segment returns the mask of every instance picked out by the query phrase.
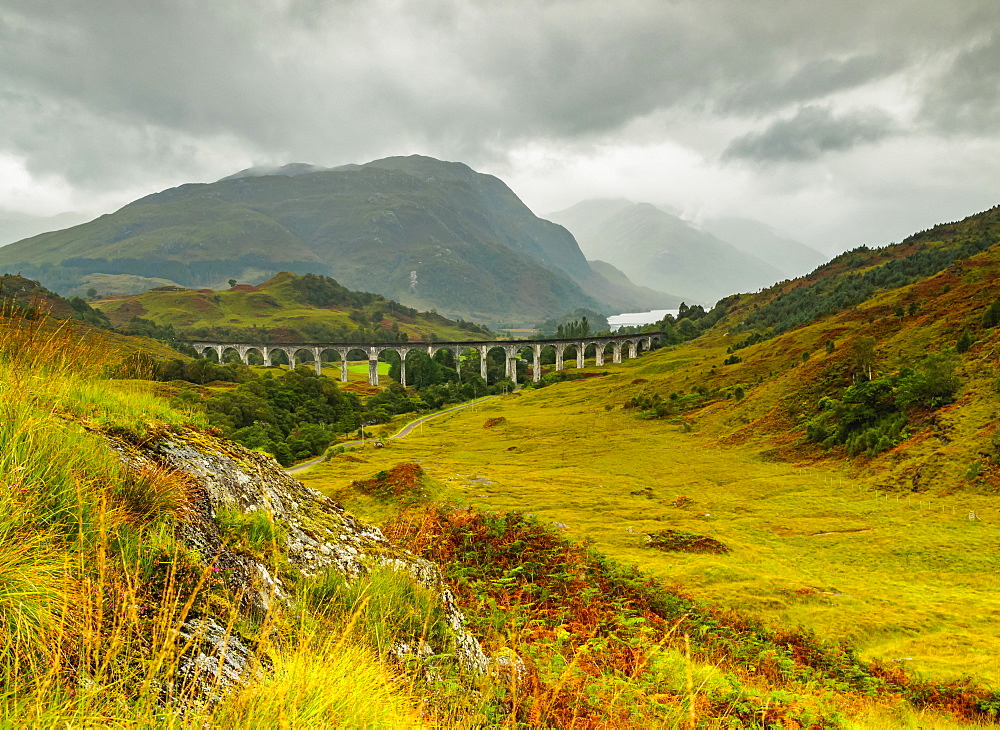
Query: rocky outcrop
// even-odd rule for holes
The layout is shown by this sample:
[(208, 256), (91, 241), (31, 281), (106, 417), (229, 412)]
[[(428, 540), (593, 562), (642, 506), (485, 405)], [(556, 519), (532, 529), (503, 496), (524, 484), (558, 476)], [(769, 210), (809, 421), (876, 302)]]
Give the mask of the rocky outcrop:
[[(361, 522), (335, 502), (290, 477), (271, 457), (193, 429), (182, 433), (169, 433), (141, 442), (119, 436), (108, 437), (125, 462), (136, 468), (167, 468), (185, 474), (190, 486), (185, 512), (177, 527), (182, 543), (227, 577), (230, 589), (246, 614), (261, 617), (278, 602), (287, 602), (292, 590), (265, 561), (249, 552), (231, 547), (217, 518), (221, 510), (266, 514), (283, 538), (286, 561), (308, 577), (333, 568), (349, 578), (361, 576), (380, 565), (409, 575), (415, 582), (436, 592), (451, 630), (460, 666), (469, 673), (484, 674), (490, 664), (476, 638), (466, 630), (464, 619), (436, 565), (391, 544), (378, 528)], [(221, 622), (210, 616), (191, 617), (181, 629), (179, 641), (186, 645), (177, 679), (203, 696), (212, 688), (221, 692), (260, 673), (261, 665), (253, 656), (250, 642), (226, 630)]]

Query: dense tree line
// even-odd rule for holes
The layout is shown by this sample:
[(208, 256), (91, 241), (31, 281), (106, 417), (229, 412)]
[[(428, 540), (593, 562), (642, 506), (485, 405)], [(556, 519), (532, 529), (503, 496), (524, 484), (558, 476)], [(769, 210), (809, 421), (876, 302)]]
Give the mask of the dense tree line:
[[(440, 350), (432, 357), (422, 351), (411, 351), (406, 358), (407, 385), (417, 391), (419, 398), (413, 401), (413, 410), (436, 409), (448, 403), (455, 403), (490, 394), (498, 393), (505, 387), (513, 390), (513, 383), (505, 377), (504, 354), (496, 349), (487, 354), (487, 375), (491, 385), (482, 379), (478, 358), (467, 358), (460, 363), (461, 377), (456, 366), (454, 353), (448, 350)], [(399, 382), (401, 370), (397, 353), (385, 353), (390, 362), (389, 377)], [(527, 379), (527, 363), (518, 359), (517, 363), (519, 383)]]
[(567, 339), (577, 337), (586, 337), (597, 333), (610, 331), (610, 326), (606, 317), (596, 312), (586, 309), (578, 309), (564, 316), (546, 320), (536, 325), (541, 337), (545, 339)]
[(334, 381), (316, 374), (306, 366), (276, 376), (269, 372), (261, 376), (254, 376), (231, 391), (216, 394), (205, 401), (204, 406), (211, 423), (222, 430), (226, 436), (249, 447), (269, 452), (283, 465), (323, 452), (337, 437), (356, 430), (363, 422), (365, 409), (356, 394), (341, 390)]
[(878, 290), (899, 288), (942, 271), (955, 261), (980, 253), (997, 241), (996, 231), (978, 229), (954, 245), (921, 248), (904, 257), (894, 258), (877, 265), (884, 252), (861, 247), (841, 255), (821, 268), (834, 268), (839, 265), (848, 265), (852, 268), (872, 267), (865, 271), (834, 275), (808, 285), (800, 286), (780, 295), (748, 316), (739, 329), (758, 331), (739, 343), (734, 349), (739, 349), (813, 321), (827, 314), (855, 306), (872, 297)]
[[(332, 307), (349, 307), (359, 309), (374, 303), (381, 303), (390, 304), (390, 302), (380, 295), (368, 292), (352, 291), (332, 278), (309, 273), (291, 280), (290, 285), (297, 292), (299, 300), (312, 306), (321, 308)], [(409, 316), (415, 316), (417, 311), (391, 301), (400, 313), (405, 313)]]

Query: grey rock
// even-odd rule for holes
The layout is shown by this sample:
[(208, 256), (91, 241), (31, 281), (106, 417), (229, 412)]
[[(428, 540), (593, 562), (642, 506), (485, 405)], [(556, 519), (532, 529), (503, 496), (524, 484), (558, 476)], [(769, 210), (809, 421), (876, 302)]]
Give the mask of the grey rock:
[[(378, 528), (364, 523), (345, 511), (342, 506), (291, 477), (271, 457), (201, 432), (190, 431), (179, 434), (169, 434), (138, 444), (116, 437), (107, 437), (126, 463), (135, 467), (148, 466), (168, 467), (187, 475), (191, 484), (186, 510), (177, 531), (185, 545), (231, 578), (230, 588), (240, 599), (241, 610), (249, 616), (261, 617), (278, 602), (288, 602), (292, 590), (259, 559), (229, 546), (216, 519), (219, 509), (235, 509), (247, 514), (263, 510), (288, 538), (284, 546), (289, 563), (306, 575), (316, 575), (332, 568), (350, 579), (362, 576), (378, 566), (408, 574), (415, 582), (437, 593), (457, 648), (457, 660), (464, 671), (481, 676), (491, 666), (477, 639), (467, 631), (464, 618), (436, 565), (390, 543)], [(264, 671), (245, 638), (227, 632), (214, 617), (194, 617), (186, 622), (177, 640), (183, 651), (176, 684), (209, 701), (228, 689), (257, 677)]]

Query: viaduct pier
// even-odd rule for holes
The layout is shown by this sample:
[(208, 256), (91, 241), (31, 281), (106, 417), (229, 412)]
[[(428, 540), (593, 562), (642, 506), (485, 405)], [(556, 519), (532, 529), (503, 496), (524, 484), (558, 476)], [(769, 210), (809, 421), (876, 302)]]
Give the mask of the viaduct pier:
[(660, 332), (567, 339), (466, 341), (462, 342), (410, 342), (365, 344), (361, 343), (277, 343), (272, 344), (241, 342), (195, 341), (190, 343), (203, 358), (210, 351), (215, 351), (221, 363), (227, 353), (234, 352), (241, 362), (248, 364), (248, 354), (255, 353), (268, 366), (272, 365), (272, 355), (279, 351), (285, 353), (290, 369), (295, 367), (297, 357), (302, 353), (311, 355), (317, 374), (321, 374), (323, 354), (331, 353), (338, 355), (341, 363), (341, 381), (348, 381), (348, 357), (356, 351), (367, 357), (369, 364), (369, 383), (374, 386), (379, 385), (378, 358), (385, 351), (395, 351), (400, 357), (401, 384), (406, 387), (406, 355), (412, 351), (422, 351), (433, 357), (437, 351), (446, 350), (453, 352), (457, 363), (461, 362), (462, 355), (470, 351), (478, 354), (482, 378), (487, 379), (487, 356), (492, 350), (499, 349), (504, 353), (506, 377), (517, 383), (516, 359), (525, 350), (529, 350), (532, 357), (534, 381), (538, 381), (541, 376), (540, 363), (543, 351), (551, 347), (554, 351), (556, 372), (564, 369), (566, 350), (571, 347), (575, 350), (577, 368), (583, 369), (587, 354), (592, 352), (597, 367), (603, 366), (608, 356), (615, 363), (621, 363), (623, 358), (633, 358), (650, 349), (661, 337)]

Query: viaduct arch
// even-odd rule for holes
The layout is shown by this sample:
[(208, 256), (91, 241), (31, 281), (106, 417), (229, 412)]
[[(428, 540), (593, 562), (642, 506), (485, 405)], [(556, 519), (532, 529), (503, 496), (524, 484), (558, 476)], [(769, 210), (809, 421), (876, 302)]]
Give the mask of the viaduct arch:
[(612, 362), (617, 363), (636, 357), (643, 351), (647, 351), (662, 337), (660, 333), (627, 334), (575, 339), (516, 340), (421, 343), (415, 342), (365, 344), (353, 343), (276, 343), (272, 344), (207, 341), (194, 341), (190, 343), (202, 358), (210, 350), (216, 352), (220, 363), (228, 351), (234, 351), (241, 363), (249, 364), (248, 355), (255, 352), (268, 367), (273, 364), (272, 355), (282, 351), (288, 359), (289, 369), (294, 368), (297, 355), (304, 351), (312, 355), (317, 374), (321, 374), (321, 357), (326, 352), (336, 352), (341, 362), (341, 382), (348, 382), (348, 354), (356, 350), (368, 355), (369, 367), (369, 383), (374, 386), (379, 385), (378, 359), (382, 352), (389, 350), (397, 353), (400, 358), (401, 385), (406, 386), (406, 355), (413, 350), (426, 352), (431, 357), (440, 350), (449, 350), (454, 353), (456, 363), (460, 363), (462, 353), (469, 349), (478, 351), (480, 361), (481, 377), (487, 380), (487, 354), (494, 349), (501, 349), (504, 354), (506, 377), (517, 383), (516, 361), (519, 353), (526, 348), (531, 350), (533, 361), (533, 380), (538, 381), (541, 376), (540, 360), (543, 348), (552, 347), (555, 352), (555, 371), (564, 370), (566, 350), (571, 347), (575, 349), (576, 368), (584, 369), (586, 350), (593, 344), (596, 367), (603, 367), (608, 347), (611, 347)]

